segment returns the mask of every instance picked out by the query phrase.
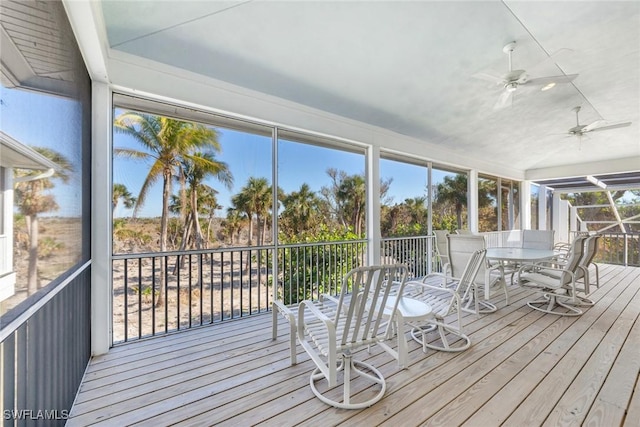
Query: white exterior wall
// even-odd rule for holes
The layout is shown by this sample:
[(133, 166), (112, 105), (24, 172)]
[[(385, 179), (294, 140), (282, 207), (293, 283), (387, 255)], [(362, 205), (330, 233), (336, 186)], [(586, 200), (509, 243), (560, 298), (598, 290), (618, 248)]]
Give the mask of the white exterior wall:
[(16, 275), (13, 271), (13, 168), (0, 167), (0, 174), (3, 174), (3, 188), (0, 188), (2, 195), (0, 202), (0, 219), (2, 227), (0, 229), (0, 302), (12, 296), (15, 292)]

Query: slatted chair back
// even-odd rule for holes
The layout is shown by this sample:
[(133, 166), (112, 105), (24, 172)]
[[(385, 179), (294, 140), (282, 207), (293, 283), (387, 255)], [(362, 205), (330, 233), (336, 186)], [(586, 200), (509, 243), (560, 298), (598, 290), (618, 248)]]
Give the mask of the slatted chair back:
[[(341, 293), (339, 298), (334, 320), (337, 325), (341, 325), (339, 340), (340, 346), (345, 348), (354, 345), (360, 346), (364, 343), (373, 343), (385, 339), (389, 339), (392, 331), (388, 317), (383, 310), (375, 310), (371, 307), (387, 307), (389, 295), (401, 295), (406, 279), (406, 271), (403, 265), (391, 265), (384, 268), (378, 266), (360, 267), (351, 270), (344, 278)], [(391, 307), (392, 313), (396, 311), (399, 298), (395, 298)], [(380, 327), (386, 324), (385, 328)]]
[[(358, 267), (347, 273), (342, 282), (342, 289), (337, 301), (332, 298), (327, 299), (327, 305), (336, 305), (332, 313), (322, 310), (312, 301), (301, 301), (298, 310), (298, 323), (297, 332), (299, 342), (315, 364), (316, 368), (311, 375), (310, 385), (313, 392), (319, 399), (328, 404), (339, 408), (356, 409), (367, 407), (380, 400), (384, 395), (386, 388), (384, 377), (380, 371), (372, 365), (354, 358), (357, 349), (379, 343), (392, 338), (398, 303), (404, 290), (408, 270), (404, 264), (392, 265)], [(358, 396), (352, 395), (351, 380), (352, 372), (365, 375), (367, 379), (382, 386), (376, 397), (355, 403)], [(341, 399), (335, 399), (330, 390), (338, 385), (338, 374), (343, 370), (342, 387), (343, 391)], [(329, 391), (320, 391), (315, 384), (322, 379), (326, 379)], [(365, 368), (371, 372), (364, 374), (361, 368)]]
[(554, 246), (554, 230), (523, 230), (523, 234), (522, 247), (532, 249), (547, 249), (551, 250)]

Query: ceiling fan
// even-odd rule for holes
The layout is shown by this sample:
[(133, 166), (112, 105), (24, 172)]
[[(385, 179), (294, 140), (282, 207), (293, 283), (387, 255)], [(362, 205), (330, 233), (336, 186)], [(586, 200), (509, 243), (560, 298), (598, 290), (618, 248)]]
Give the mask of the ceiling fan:
[[(516, 41), (509, 43), (503, 47), (503, 52), (508, 55), (508, 62), (509, 68), (507, 73), (499, 76), (484, 72), (474, 74), (473, 77), (491, 81), (502, 86), (502, 92), (493, 109), (499, 109), (511, 104), (514, 95), (521, 85), (534, 86), (542, 86), (542, 90), (547, 90), (560, 83), (568, 83), (574, 80), (578, 75), (576, 74), (566, 75), (550, 76), (531, 78), (525, 70), (513, 70), (512, 61), (512, 54), (516, 45)], [(555, 53), (545, 60), (543, 62), (554, 57)], [(565, 49), (560, 51), (567, 51)]]
[(579, 113), (581, 109), (580, 105), (575, 107), (571, 109), (576, 113), (576, 126), (569, 129), (567, 134), (571, 136), (577, 136), (580, 140), (585, 134), (596, 131), (608, 130), (612, 129), (625, 127), (629, 126), (632, 122), (615, 123), (611, 124), (607, 124), (608, 122), (604, 120), (597, 120), (587, 125), (581, 125), (579, 121)]

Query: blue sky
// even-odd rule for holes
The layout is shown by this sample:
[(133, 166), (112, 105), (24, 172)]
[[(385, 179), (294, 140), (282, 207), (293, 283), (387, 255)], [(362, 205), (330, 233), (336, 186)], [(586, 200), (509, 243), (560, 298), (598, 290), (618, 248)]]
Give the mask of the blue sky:
[[(298, 190), (303, 183), (307, 183), (314, 191), (319, 192), (322, 187), (330, 185), (330, 179), (326, 172), (329, 167), (344, 171), (351, 175), (363, 173), (365, 168), (365, 155), (288, 141), (280, 140), (278, 148), (278, 185), (287, 193)], [(229, 190), (211, 178), (207, 183), (218, 191), (218, 201), (224, 208), (216, 212), (216, 216), (225, 216), (227, 207), (231, 205), (230, 200), (246, 183), (249, 177), (263, 177), (272, 182), (271, 164), (273, 155), (271, 137), (257, 135), (226, 129), (218, 128), (222, 151), (217, 158), (229, 165), (234, 178), (233, 188)], [(426, 169), (410, 165), (384, 160), (381, 165), (381, 178), (393, 178), (389, 194), (395, 203), (402, 202), (405, 198), (424, 196), (426, 187)], [(133, 195), (137, 196), (150, 165), (141, 161), (115, 157), (114, 162), (113, 181), (125, 185)], [(161, 183), (158, 182), (150, 192), (144, 205), (139, 212), (139, 217), (159, 216), (161, 204)], [(114, 133), (114, 148), (140, 148), (140, 144), (126, 135)], [(120, 205), (116, 211), (116, 216), (129, 216), (132, 212)]]
[[(50, 96), (22, 90), (3, 88), (0, 110), (0, 128), (15, 139), (30, 147), (50, 147), (69, 159), (75, 170), (80, 170), (80, 159), (75, 157), (78, 150), (73, 149), (69, 141), (80, 141), (80, 128), (60, 127), (55, 123), (73, 116), (72, 111), (80, 107), (77, 102), (61, 97)], [(298, 190), (302, 184), (307, 183), (315, 192), (331, 183), (326, 171), (331, 167), (353, 174), (363, 173), (365, 166), (364, 155), (282, 140), (279, 146), (279, 186), (287, 193)], [(272, 138), (226, 129), (219, 129), (222, 148), (219, 159), (229, 164), (234, 177), (234, 185), (231, 191), (212, 179), (207, 183), (219, 191), (218, 198), (224, 209), (215, 214), (224, 216), (232, 195), (238, 192), (251, 176), (266, 177), (271, 183)], [(426, 183), (426, 169), (393, 161), (381, 161), (381, 175), (384, 179), (393, 178), (389, 194), (395, 204), (401, 202), (406, 198), (418, 197), (424, 194)], [(114, 161), (113, 182), (125, 184), (134, 197), (138, 195), (150, 164), (116, 157)], [(80, 195), (81, 175), (74, 173), (68, 185), (56, 180), (53, 192), (60, 207), (52, 216), (75, 216), (80, 214)], [(161, 198), (161, 186), (159, 182), (150, 192), (139, 217), (160, 216)], [(140, 149), (139, 144), (128, 136), (116, 133), (114, 137), (114, 147), (126, 147)], [(132, 212), (119, 205), (115, 216), (129, 216)], [(37, 127), (31, 118), (35, 115), (39, 117)]]
[[(32, 147), (40, 146), (52, 148), (68, 158), (77, 171), (80, 167), (79, 159), (74, 157), (79, 150), (72, 149), (67, 141), (80, 141), (80, 129), (61, 128), (55, 124), (72, 116), (73, 109), (80, 108), (79, 104), (66, 98), (43, 95), (27, 91), (2, 88), (2, 100), (0, 120), (1, 129), (25, 145)], [(303, 183), (307, 183), (313, 190), (319, 192), (322, 187), (331, 184), (326, 172), (328, 168), (334, 168), (352, 174), (364, 173), (365, 165), (364, 155), (282, 140), (279, 144), (279, 186), (287, 193), (298, 190)], [(219, 191), (218, 201), (225, 208), (215, 213), (219, 216), (224, 216), (230, 204), (230, 198), (240, 190), (251, 176), (266, 177), (271, 183), (272, 138), (218, 127), (222, 148), (219, 159), (229, 164), (234, 177), (234, 187), (230, 190), (212, 179), (207, 183)], [(400, 203), (407, 198), (424, 196), (426, 189), (426, 168), (393, 161), (381, 160), (380, 173), (383, 179), (393, 178), (388, 195), (393, 203)], [(113, 182), (124, 184), (135, 197), (138, 193), (151, 163), (120, 158), (114, 158)], [(52, 216), (75, 216), (80, 214), (80, 195), (81, 177), (77, 172), (67, 186), (57, 180), (53, 192), (60, 207)], [(161, 200), (161, 182), (153, 187), (139, 213), (140, 217), (160, 216)], [(140, 145), (131, 138), (119, 133), (114, 133), (114, 147), (141, 149)], [(116, 216), (130, 216), (132, 212), (120, 205), (116, 211)], [(30, 119), (34, 114), (39, 116), (38, 127)]]
[[(81, 138), (81, 122), (74, 126), (60, 126), (56, 124), (71, 117), (79, 117), (74, 111), (81, 108), (78, 102), (62, 97), (15, 89), (7, 89), (2, 85), (1, 89), (0, 122), (0, 129), (24, 145), (31, 147), (47, 147), (56, 151), (66, 157), (76, 172), (71, 174), (71, 180), (66, 184), (54, 179), (55, 187), (53, 191), (60, 210), (50, 213), (54, 216), (79, 216), (81, 212), (81, 190), (80, 159), (76, 156), (80, 151), (74, 144), (80, 144)], [(31, 119), (38, 116), (38, 120)]]

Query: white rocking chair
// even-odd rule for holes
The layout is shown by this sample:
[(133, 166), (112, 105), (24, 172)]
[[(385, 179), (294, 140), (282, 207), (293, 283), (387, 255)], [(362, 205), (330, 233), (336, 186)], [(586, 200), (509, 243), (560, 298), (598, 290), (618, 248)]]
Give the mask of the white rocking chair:
[[(314, 394), (323, 402), (334, 407), (348, 409), (357, 409), (371, 406), (382, 398), (386, 390), (386, 383), (380, 371), (370, 364), (354, 359), (354, 353), (359, 350), (392, 338), (394, 331), (393, 321), (400, 298), (388, 298), (392, 294), (402, 295), (407, 271), (404, 265), (360, 267), (350, 271), (343, 279), (341, 292), (338, 299), (325, 300), (323, 309), (319, 308), (316, 302), (304, 301), (299, 304), (297, 319), (297, 334), (300, 343), (317, 367), (310, 376), (310, 386)], [(378, 385), (381, 389), (373, 397), (355, 402), (351, 392), (351, 382), (357, 375)], [(325, 378), (328, 386), (325, 391), (319, 391), (318, 382)], [(343, 386), (340, 398), (333, 389), (339, 385)], [(339, 384), (338, 376), (341, 371), (343, 377)]]

